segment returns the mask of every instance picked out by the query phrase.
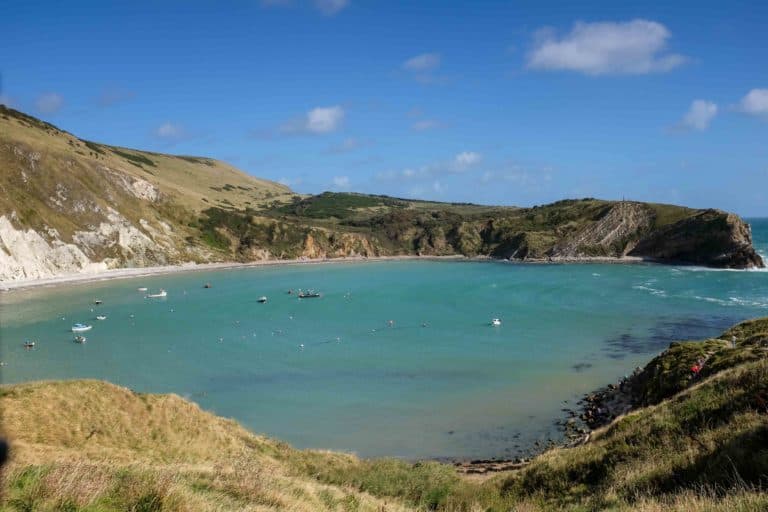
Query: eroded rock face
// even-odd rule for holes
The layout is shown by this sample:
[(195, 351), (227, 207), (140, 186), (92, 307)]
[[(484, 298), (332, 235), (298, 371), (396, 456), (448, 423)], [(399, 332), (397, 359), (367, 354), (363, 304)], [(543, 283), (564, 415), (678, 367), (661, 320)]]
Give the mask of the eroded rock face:
[(328, 233), (320, 231), (308, 232), (305, 237), (302, 251), (300, 257), (308, 259), (316, 259), (344, 257), (367, 257), (379, 255), (376, 249), (366, 237), (355, 234), (347, 233)]
[(765, 266), (763, 260), (753, 247), (750, 227), (737, 215), (714, 209), (709, 209), (665, 227), (658, 229), (639, 241), (635, 247), (629, 254), (653, 259), (664, 262), (682, 262), (722, 268), (744, 269), (753, 268), (761, 268)]
[(621, 202), (614, 205), (602, 218), (578, 232), (557, 243), (550, 252), (550, 256), (570, 258), (582, 256), (624, 256), (634, 248), (635, 244), (642, 234), (649, 230), (653, 222), (653, 217), (650, 211), (644, 205), (637, 203)]
[(15, 227), (9, 218), (4, 215), (0, 217), (0, 281), (24, 279), (40, 279), (54, 277), (59, 275), (77, 273), (93, 273), (103, 271), (110, 267), (110, 262), (104, 261), (97, 262), (91, 261), (77, 245), (69, 243), (65, 243), (58, 239), (57, 233), (53, 229), (49, 236), (53, 239), (47, 240), (37, 232), (31, 229), (20, 229)]

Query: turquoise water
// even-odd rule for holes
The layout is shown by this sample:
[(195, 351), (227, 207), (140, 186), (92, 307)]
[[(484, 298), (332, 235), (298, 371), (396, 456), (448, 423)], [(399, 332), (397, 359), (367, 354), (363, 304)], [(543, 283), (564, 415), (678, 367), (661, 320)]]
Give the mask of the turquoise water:
[[(530, 265), (490, 263), (404, 261), (272, 267), (168, 275), (7, 293), (2, 296), (2, 378), (4, 382), (85, 377), (104, 379), (145, 392), (175, 392), (220, 415), (235, 418), (253, 430), (286, 440), (297, 446), (354, 451), (364, 456), (441, 457), (513, 456), (534, 441), (558, 435), (553, 422), (583, 394), (627, 374), (676, 339), (709, 336), (742, 319), (768, 315), (768, 272), (724, 271), (652, 265)], [(70, 326), (76, 322), (93, 323), (86, 345), (73, 344)], [(768, 250), (768, 220), (754, 220), (753, 233), (760, 251)], [(311, 287), (323, 292), (323, 298), (299, 300), (285, 290)], [(145, 299), (138, 286), (169, 290), (167, 299)], [(25, 338), (40, 340), (33, 351), (21, 347)], [(501, 328), (488, 325), (493, 316), (503, 319)], [(256, 302), (261, 294), (270, 297), (267, 305)], [(97, 312), (109, 315), (106, 321), (95, 321)], [(96, 297), (105, 301), (101, 307), (91, 304)]]

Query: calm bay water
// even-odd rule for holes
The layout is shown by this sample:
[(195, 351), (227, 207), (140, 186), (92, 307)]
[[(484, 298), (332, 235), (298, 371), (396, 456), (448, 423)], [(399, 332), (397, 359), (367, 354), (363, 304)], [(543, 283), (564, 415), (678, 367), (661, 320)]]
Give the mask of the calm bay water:
[[(296, 446), (354, 451), (364, 456), (441, 457), (484, 457), (512, 455), (521, 447), (557, 434), (553, 424), (566, 400), (571, 404), (583, 394), (627, 374), (676, 339), (711, 336), (741, 319), (768, 315), (768, 271), (722, 271), (653, 265), (529, 265), (490, 263), (404, 261), (274, 267), (179, 274), (6, 293), (2, 298), (2, 381), (7, 383), (41, 379), (98, 378), (146, 392), (175, 392), (218, 414), (236, 419), (249, 428), (290, 442)], [(768, 253), (768, 220), (751, 220), (757, 249)], [(75, 321), (94, 324), (85, 346), (73, 343), (70, 328)], [(300, 300), (285, 290), (311, 287), (324, 292), (321, 298)], [(169, 290), (166, 299), (145, 299), (138, 286)], [(34, 351), (21, 347), (26, 338), (39, 340)], [(504, 320), (500, 328), (488, 325), (494, 316)], [(267, 305), (256, 302), (261, 294), (270, 297)], [(106, 321), (94, 320), (97, 313), (109, 315)], [(93, 306), (95, 297), (105, 304)]]

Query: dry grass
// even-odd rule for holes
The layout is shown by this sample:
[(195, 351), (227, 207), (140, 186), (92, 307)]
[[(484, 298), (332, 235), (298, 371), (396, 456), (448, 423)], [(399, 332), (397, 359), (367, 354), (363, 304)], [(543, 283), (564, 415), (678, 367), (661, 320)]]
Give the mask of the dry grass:
[(298, 461), (304, 457), (323, 457), (330, 463), (355, 460), (349, 456), (341, 454), (299, 452), (284, 444), (250, 433), (232, 421), (217, 417), (174, 395), (141, 395), (124, 388), (97, 381), (67, 381), (29, 384), (3, 387), (0, 402), (4, 411), (4, 426), (13, 448), (11, 465), (4, 476), (5, 488), (4, 505), (7, 510), (203, 510), (293, 510), (300, 511), (329, 510), (391, 511), (408, 510), (405, 506), (385, 502), (350, 487), (322, 484), (307, 476), (298, 476), (290, 471), (289, 460)]
[[(106, 261), (115, 266), (139, 266), (162, 265), (193, 261), (201, 262), (221, 259), (227, 255), (218, 253), (201, 240), (198, 225), (202, 211), (213, 206), (241, 209), (260, 207), (272, 201), (292, 196), (290, 190), (283, 185), (251, 176), (225, 163), (205, 158), (184, 157), (113, 147), (81, 140), (75, 136), (20, 113), (0, 106), (0, 215), (8, 215), (16, 228), (32, 229), (50, 239), (58, 239), (78, 245), (92, 261)], [(84, 244), (75, 237), (80, 232), (97, 232), (101, 226), (115, 224), (111, 211), (115, 211), (132, 225), (155, 241), (150, 247), (126, 249), (117, 243)]]
[[(0, 405), (4, 412), (4, 427), (13, 447), (12, 462), (3, 477), (5, 491), (0, 502), (0, 511), (223, 511), (227, 510), (360, 511), (442, 510), (448, 512), (484, 512), (552, 510), (679, 511), (768, 511), (768, 496), (763, 490), (768, 480), (768, 360), (755, 347), (761, 347), (768, 319), (742, 324), (726, 333), (737, 336), (737, 346), (764, 357), (757, 360), (723, 359), (734, 364), (653, 405), (628, 414), (593, 435), (590, 443), (574, 449), (555, 449), (536, 458), (524, 469), (483, 481), (460, 478), (451, 467), (433, 462), (413, 464), (396, 460), (361, 460), (342, 453), (296, 450), (283, 443), (252, 434), (232, 421), (214, 416), (175, 395), (147, 395), (99, 381), (42, 382), (0, 387)], [(669, 357), (680, 357), (674, 350)]]
[[(149, 181), (183, 207), (197, 212), (226, 200), (239, 209), (261, 204), (268, 200), (290, 197), (290, 189), (277, 183), (248, 175), (226, 163), (207, 158), (183, 157), (108, 146), (84, 141), (67, 132), (50, 129), (44, 131), (38, 126), (31, 126), (22, 119), (6, 114), (7, 119), (0, 115), (0, 143), (25, 146), (30, 150), (39, 152), (43, 157), (50, 155), (61, 161), (72, 161), (83, 166), (105, 166), (131, 176)], [(132, 155), (138, 159), (132, 160), (123, 155)], [(209, 203), (201, 201), (205, 197)]]

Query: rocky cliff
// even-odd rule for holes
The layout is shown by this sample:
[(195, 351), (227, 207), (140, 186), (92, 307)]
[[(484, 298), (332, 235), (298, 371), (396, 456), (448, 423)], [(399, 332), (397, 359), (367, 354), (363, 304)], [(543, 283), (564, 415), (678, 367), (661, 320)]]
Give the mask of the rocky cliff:
[(250, 176), (226, 164), (208, 158), (161, 154), (105, 145), (82, 139), (28, 115), (0, 105), (0, 281), (47, 278), (66, 274), (89, 273), (115, 268), (199, 262), (355, 256), (460, 254), (530, 261), (637, 256), (664, 262), (680, 262), (731, 268), (761, 267), (763, 263), (752, 247), (749, 227), (737, 216), (724, 212), (636, 202), (613, 202), (594, 199), (568, 200), (531, 208), (498, 207), (407, 200), (360, 194), (326, 193), (303, 197), (278, 184)]
[(199, 239), (199, 230), (193, 226), (200, 211), (213, 205), (240, 208), (289, 194), (288, 187), (249, 176), (223, 163), (203, 158), (157, 154), (104, 145), (84, 140), (43, 121), (0, 105), (0, 281), (45, 278), (68, 274), (96, 272), (119, 267), (164, 265), (192, 261), (201, 262), (222, 260), (222, 255)]
[(642, 256), (665, 262), (684, 262), (726, 268), (759, 268), (764, 266), (762, 259), (753, 248), (750, 226), (736, 215), (718, 210), (710, 209), (695, 214), (651, 233), (638, 242), (628, 254)]
[(573, 258), (586, 255), (601, 256), (623, 256), (634, 249), (640, 237), (645, 233), (649, 232), (653, 226), (655, 218), (653, 210), (644, 204), (631, 202), (620, 202), (611, 207), (599, 219), (568, 235), (554, 245), (547, 255), (558, 258)]

